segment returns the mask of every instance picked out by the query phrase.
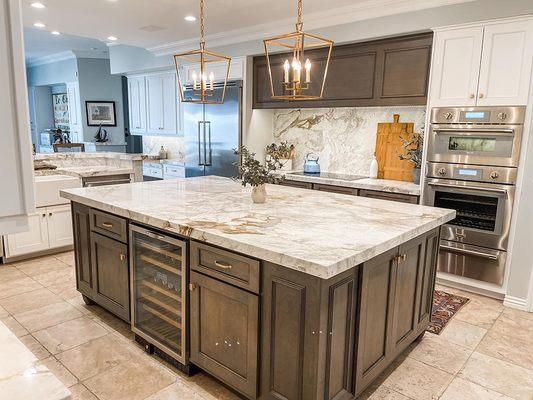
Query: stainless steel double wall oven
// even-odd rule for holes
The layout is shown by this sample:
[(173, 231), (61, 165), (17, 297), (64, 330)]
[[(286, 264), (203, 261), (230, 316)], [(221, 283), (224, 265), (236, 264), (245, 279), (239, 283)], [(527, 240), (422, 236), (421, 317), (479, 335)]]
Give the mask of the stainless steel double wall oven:
[(443, 226), (438, 267), (439, 271), (475, 279), (499, 285), (503, 284), (517, 173), (523, 129), (525, 107), (470, 107), (466, 108), (436, 108), (432, 109), (428, 142), (428, 152), (424, 199), (426, 205), (455, 209), (457, 213), (456, 219)]

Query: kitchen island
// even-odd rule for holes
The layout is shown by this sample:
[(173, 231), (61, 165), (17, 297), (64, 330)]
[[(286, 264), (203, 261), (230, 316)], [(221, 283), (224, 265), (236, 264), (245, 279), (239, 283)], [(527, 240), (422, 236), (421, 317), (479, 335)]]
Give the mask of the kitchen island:
[[(358, 395), (410, 344), (424, 333), (430, 318), (440, 226), (454, 218), (454, 211), (394, 202), (272, 185), (267, 186), (267, 204), (252, 204), (249, 189), (227, 178), (203, 177), (61, 191), (73, 204), (78, 289), (90, 301), (95, 301), (127, 321), (133, 320), (133, 331), (146, 341), (149, 336), (138, 328), (144, 320), (138, 309), (147, 309), (167, 325), (168, 338), (156, 340), (156, 346), (183, 364), (193, 364), (207, 371), (249, 399), (349, 399)], [(177, 298), (171, 306), (158, 295), (162, 293)], [(138, 273), (157, 271), (148, 280)], [(171, 281), (171, 268), (179, 279)], [(140, 280), (145, 286), (137, 290)]]

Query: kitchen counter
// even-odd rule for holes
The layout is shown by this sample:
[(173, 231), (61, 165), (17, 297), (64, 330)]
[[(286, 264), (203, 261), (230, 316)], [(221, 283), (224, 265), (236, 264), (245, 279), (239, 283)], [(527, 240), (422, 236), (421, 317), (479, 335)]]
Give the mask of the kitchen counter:
[(446, 223), (455, 217), (455, 211), (430, 207), (335, 194), (274, 185), (267, 185), (268, 201), (264, 204), (253, 204), (250, 197), (251, 190), (228, 178), (212, 177), (201, 177), (113, 186), (64, 190), (60, 193), (65, 198), (145, 224), (219, 246), (325, 279), (335, 276), (374, 257)]
[(105, 176), (124, 174), (134, 174), (134, 168), (124, 168), (101, 166), (80, 166), (78, 167), (59, 167), (55, 169), (49, 169), (39, 170), (35, 171), (35, 176), (50, 175), (66, 175), (74, 177), (84, 178), (88, 177)]
[(360, 177), (344, 174), (330, 174), (334, 177), (328, 176), (328, 177), (309, 175), (301, 175), (299, 171), (292, 171), (284, 173), (284, 175), (286, 180), (298, 181), (303, 182), (346, 187), (379, 191), (393, 193), (398, 193), (417, 196), (421, 195), (421, 189), (419, 184), (415, 184), (411, 182), (403, 181), (379, 179), (365, 178), (359, 179)]
[(0, 321), (0, 353), (2, 356), (2, 361), (0, 367), (0, 399), (49, 400), (66, 400), (71, 399), (71, 393), (45, 365), (40, 364), (38, 360), (14, 334)]

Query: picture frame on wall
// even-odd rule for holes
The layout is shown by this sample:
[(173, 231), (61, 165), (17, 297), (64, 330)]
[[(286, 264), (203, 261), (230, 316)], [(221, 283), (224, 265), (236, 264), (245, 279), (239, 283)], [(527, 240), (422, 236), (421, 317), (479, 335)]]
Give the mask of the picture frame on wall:
[(108, 126), (112, 127), (116, 126), (116, 118), (115, 101), (86, 101), (87, 123), (88, 126)]
[(68, 97), (67, 93), (57, 93), (52, 95), (53, 106), (54, 118), (54, 124), (56, 129), (60, 129), (68, 131), (70, 128), (70, 121), (69, 110)]

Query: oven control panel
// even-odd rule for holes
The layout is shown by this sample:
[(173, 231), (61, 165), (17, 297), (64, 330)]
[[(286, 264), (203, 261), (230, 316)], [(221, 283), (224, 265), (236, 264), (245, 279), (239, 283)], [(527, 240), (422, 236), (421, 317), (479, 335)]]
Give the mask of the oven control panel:
[(467, 181), (471, 181), (492, 183), (515, 184), (516, 182), (517, 168), (482, 166), (459, 164), (455, 164), (428, 162), (427, 165), (427, 172), (426, 174), (428, 178), (440, 178)]
[(513, 107), (444, 107), (432, 109), (431, 116), (431, 124), (461, 124), (465, 125), (476, 124), (489, 124), (493, 125), (510, 124), (523, 124), (525, 115), (525, 107), (520, 107), (517, 106)]

